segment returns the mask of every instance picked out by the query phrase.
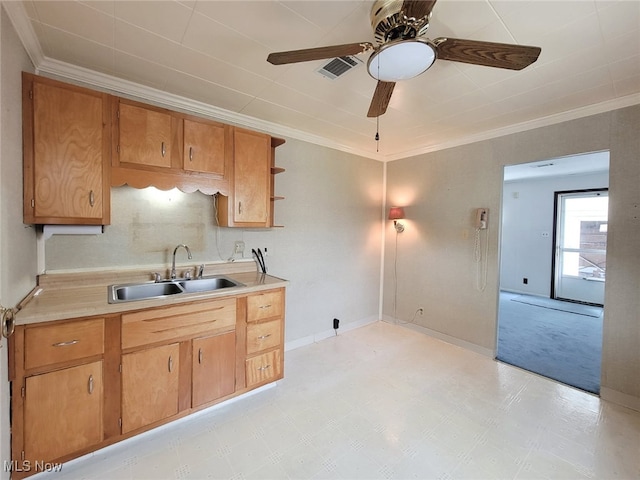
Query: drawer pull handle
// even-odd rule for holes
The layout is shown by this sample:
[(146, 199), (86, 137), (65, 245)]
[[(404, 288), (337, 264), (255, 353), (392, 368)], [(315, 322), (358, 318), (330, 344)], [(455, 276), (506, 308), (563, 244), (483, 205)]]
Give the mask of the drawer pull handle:
[(172, 372), (173, 368), (173, 363), (172, 356), (169, 356), (168, 363), (168, 371), (171, 372)]
[(92, 374), (89, 376), (88, 385), (88, 393), (91, 394), (93, 393), (94, 385), (93, 375)]
[(165, 157), (166, 153), (166, 147), (164, 142), (162, 142), (161, 147), (161, 153), (162, 157)]
[(242, 212), (242, 204), (241, 200), (238, 204), (238, 212), (241, 216)]
[(203, 356), (202, 350), (200, 347), (198, 354), (198, 360), (199, 364), (202, 364)]
[(53, 347), (61, 347), (74, 345), (80, 342), (76, 339), (73, 339), (75, 340), (60, 342), (52, 344)]
[(189, 147), (189, 160), (192, 161), (193, 159), (193, 147)]
[(260, 340), (266, 339), (267, 338), (271, 336), (271, 334), (267, 334), (263, 335), (256, 337)]
[(95, 206), (95, 195), (93, 190), (91, 190), (89, 194), (89, 202), (91, 207)]
[(262, 366), (257, 368), (258, 371), (263, 371), (268, 369), (272, 366), (270, 365), (265, 365), (267, 366)]
[(259, 307), (261, 309), (265, 309), (270, 308), (273, 306), (270, 304), (266, 304), (268, 305), (263, 305)]

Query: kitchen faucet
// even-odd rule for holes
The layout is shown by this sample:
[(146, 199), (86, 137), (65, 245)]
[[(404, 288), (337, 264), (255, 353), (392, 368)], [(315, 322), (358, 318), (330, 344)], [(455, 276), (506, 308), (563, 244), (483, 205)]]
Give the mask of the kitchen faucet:
[(176, 266), (175, 268), (176, 253), (179, 248), (182, 247), (186, 250), (188, 255), (188, 259), (192, 259), (192, 255), (190, 250), (188, 246), (184, 244), (180, 244), (175, 247), (175, 248), (173, 252), (172, 262), (172, 266), (170, 274), (170, 279), (172, 280), (176, 278)]

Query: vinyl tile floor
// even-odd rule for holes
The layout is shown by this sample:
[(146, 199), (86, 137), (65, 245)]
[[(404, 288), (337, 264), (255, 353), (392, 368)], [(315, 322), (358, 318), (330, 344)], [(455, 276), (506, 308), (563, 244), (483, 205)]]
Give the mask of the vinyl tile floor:
[(640, 479), (640, 413), (603, 401), (597, 397), (400, 326), (379, 322), (285, 353), (285, 378), (274, 386), (218, 406), (67, 463), (57, 472), (39, 473), (34, 479), (369, 479), (586, 479)]

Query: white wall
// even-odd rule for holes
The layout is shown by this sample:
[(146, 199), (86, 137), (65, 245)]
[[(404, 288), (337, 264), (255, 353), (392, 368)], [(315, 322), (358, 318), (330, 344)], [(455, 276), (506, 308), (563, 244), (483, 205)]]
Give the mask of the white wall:
[[(35, 256), (35, 234), (32, 228), (26, 228), (22, 223), (22, 157), (21, 70), (33, 71), (33, 67), (17, 36), (15, 31), (3, 8), (0, 8), (0, 189), (0, 303), (6, 307), (14, 307), (33, 286), (36, 271)], [(3, 337), (0, 343), (0, 462), (10, 459), (9, 390), (7, 356), (7, 342)], [(9, 478), (9, 473), (1, 469), (0, 478)]]
[[(549, 297), (550, 293), (552, 271), (554, 196), (553, 192), (608, 187), (608, 172), (602, 173), (543, 178), (505, 182), (503, 190), (500, 276), (500, 287), (505, 290)], [(525, 276), (528, 280), (528, 284), (522, 284)], [(549, 237), (542, 237), (543, 232), (549, 233)]]

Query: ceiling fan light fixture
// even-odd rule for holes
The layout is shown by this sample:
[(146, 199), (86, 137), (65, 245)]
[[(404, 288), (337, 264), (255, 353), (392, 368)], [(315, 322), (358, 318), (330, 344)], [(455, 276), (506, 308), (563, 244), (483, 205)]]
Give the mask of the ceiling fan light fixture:
[(419, 75), (431, 67), (436, 58), (435, 47), (430, 44), (427, 40), (419, 38), (408, 40), (401, 40), (390, 42), (379, 47), (370, 57), (367, 66), (370, 76), (377, 80), (388, 82), (394, 82), (409, 79)]

